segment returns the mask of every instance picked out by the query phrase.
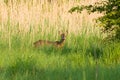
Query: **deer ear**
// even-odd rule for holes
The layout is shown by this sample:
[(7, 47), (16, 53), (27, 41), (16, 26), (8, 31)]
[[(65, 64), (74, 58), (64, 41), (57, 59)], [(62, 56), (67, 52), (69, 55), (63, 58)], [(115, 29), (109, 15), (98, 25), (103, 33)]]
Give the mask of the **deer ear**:
[(66, 30), (66, 34), (68, 34), (68, 30)]
[(59, 32), (58, 30), (58, 34), (61, 34), (60, 30)]
[(59, 34), (62, 34), (64, 32), (62, 31), (58, 31)]

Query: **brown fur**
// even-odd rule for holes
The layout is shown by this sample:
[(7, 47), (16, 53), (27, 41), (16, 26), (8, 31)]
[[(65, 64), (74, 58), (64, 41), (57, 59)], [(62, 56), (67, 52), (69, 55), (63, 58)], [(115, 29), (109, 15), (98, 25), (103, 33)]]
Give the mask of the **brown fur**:
[(57, 47), (62, 47), (64, 44), (66, 36), (64, 32), (63, 34), (62, 32), (60, 41), (54, 41), (56, 42), (52, 41), (44, 40), (39, 40), (35, 42), (34, 41), (34, 46), (37, 47), (39, 47), (43, 45), (51, 45)]

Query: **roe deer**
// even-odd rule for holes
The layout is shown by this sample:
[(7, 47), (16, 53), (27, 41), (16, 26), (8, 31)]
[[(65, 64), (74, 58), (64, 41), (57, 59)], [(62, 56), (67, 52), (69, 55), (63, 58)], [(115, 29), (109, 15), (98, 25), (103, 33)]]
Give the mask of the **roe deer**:
[[(64, 33), (59, 34), (61, 35), (61, 39), (58, 41), (53, 41), (43, 40), (39, 40), (35, 42), (34, 43), (35, 48), (36, 47), (40, 47), (40, 46), (44, 45), (48, 46), (46, 45), (52, 45), (56, 47), (62, 47), (64, 44), (66, 38), (66, 34)], [(67, 32), (66, 31), (66, 33), (67, 33)]]

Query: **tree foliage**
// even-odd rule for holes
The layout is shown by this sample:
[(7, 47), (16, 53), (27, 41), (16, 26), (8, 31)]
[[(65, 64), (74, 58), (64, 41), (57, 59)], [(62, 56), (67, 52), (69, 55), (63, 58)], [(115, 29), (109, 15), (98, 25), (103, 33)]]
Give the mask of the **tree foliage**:
[(76, 11), (80, 13), (85, 9), (87, 10), (89, 14), (96, 12), (101, 13), (104, 15), (100, 17), (96, 19), (96, 20), (100, 27), (101, 26), (102, 26), (105, 33), (106, 32), (107, 32), (111, 34), (111, 36), (116, 38), (120, 40), (120, 0), (104, 0), (106, 1), (97, 2), (93, 5), (84, 5), (73, 7), (68, 11), (71, 13)]

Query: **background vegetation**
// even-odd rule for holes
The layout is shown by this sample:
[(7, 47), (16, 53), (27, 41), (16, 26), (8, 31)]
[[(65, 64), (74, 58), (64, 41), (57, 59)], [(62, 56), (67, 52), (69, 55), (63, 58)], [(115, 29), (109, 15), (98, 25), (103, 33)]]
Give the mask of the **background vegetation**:
[(72, 13), (72, 12), (76, 11), (80, 13), (85, 9), (87, 10), (89, 14), (96, 12), (104, 14), (103, 15), (103, 16), (100, 17), (96, 19), (97, 23), (97, 25), (98, 23), (100, 27), (103, 27), (103, 32), (106, 32), (110, 34), (108, 37), (111, 38), (109, 37), (114, 38), (120, 40), (120, 13), (119, 15), (120, 11), (119, 9), (120, 7), (120, 1), (118, 0), (105, 0), (103, 1), (102, 1), (94, 3), (94, 5), (90, 5), (92, 4), (85, 6), (87, 5), (83, 5), (71, 8), (71, 9), (68, 11)]
[[(72, 14), (68, 13), (68, 10), (75, 5), (79, 4), (77, 3), (84, 4), (90, 4), (94, 3), (93, 1), (89, 0), (90, 1), (70, 0), (53, 0), (50, 2), (46, 0), (0, 0), (0, 80), (62, 80), (81, 80), (79, 79), (86, 80), (96, 80), (94, 79), (101, 80), (119, 80), (120, 76), (120, 43), (116, 41), (114, 42), (106, 42), (102, 39), (108, 35), (106, 34), (102, 34), (100, 31), (100, 27), (95, 27), (93, 18), (96, 18), (102, 15), (96, 13), (89, 15), (88, 15), (85, 10), (82, 14), (74, 13)], [(69, 32), (67, 36), (65, 44), (63, 48), (58, 48), (45, 46), (45, 47), (38, 48), (34, 48), (32, 43), (40, 39), (44, 39), (54, 41), (59, 40), (60, 36), (59, 37), (58, 31), (65, 31), (68, 30)], [(96, 68), (96, 59), (98, 63)], [(96, 79), (96, 75), (97, 73), (98, 77)]]

